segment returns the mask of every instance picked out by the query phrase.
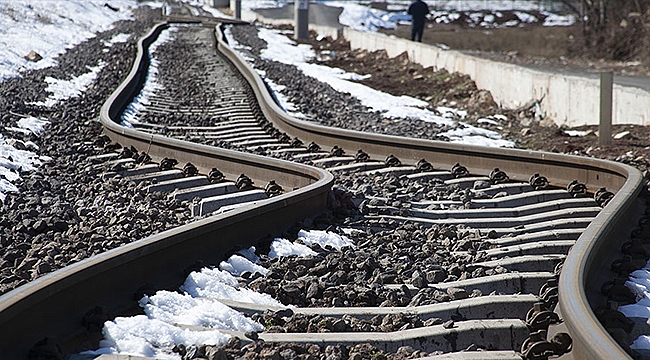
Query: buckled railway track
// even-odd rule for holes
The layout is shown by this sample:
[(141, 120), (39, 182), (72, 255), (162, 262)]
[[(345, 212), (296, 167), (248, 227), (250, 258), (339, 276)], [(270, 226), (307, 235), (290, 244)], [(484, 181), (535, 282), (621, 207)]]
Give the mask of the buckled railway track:
[[(299, 314), (358, 318), (395, 313), (418, 314), (423, 320), (437, 318), (454, 322), (386, 333), (337, 333), (283, 334), (262, 332), (256, 335), (267, 343), (286, 341), (323, 344), (351, 344), (367, 342), (392, 353), (405, 344), (429, 352), (437, 350), (463, 356), (459, 351), (475, 345), (491, 351), (473, 352), (468, 358), (521, 358), (519, 351), (530, 358), (543, 358), (569, 350), (566, 336), (550, 337), (558, 322), (572, 340), (570, 356), (587, 359), (629, 358), (596, 317), (593, 310), (609, 303), (600, 288), (615, 275), (603, 266), (624, 255), (619, 251), (644, 205), (638, 198), (643, 186), (641, 173), (626, 165), (602, 160), (521, 150), (496, 149), (364, 133), (326, 127), (289, 117), (277, 106), (266, 87), (244, 59), (224, 43), (220, 29), (183, 26), (177, 37), (187, 42), (213, 43), (214, 48), (204, 47), (205, 63), (193, 64), (202, 82), (210, 83), (215, 106), (196, 108), (192, 101), (194, 93), (175, 96), (162, 90), (148, 94), (148, 107), (128, 108), (143, 87), (150, 60), (147, 50), (162, 31), (175, 26), (170, 22), (158, 25), (140, 41), (138, 55), (128, 79), (110, 96), (100, 114), (108, 141), (121, 144), (121, 152), (111, 152), (91, 160), (109, 169), (104, 178), (119, 177), (146, 184), (145, 191), (164, 191), (191, 206), (197, 221), (90, 258), (42, 278), (0, 297), (0, 328), (7, 329), (0, 338), (0, 358), (24, 358), (37, 341), (56, 334), (67, 352), (97, 340), (98, 333), (89, 331), (81, 322), (99, 304), (110, 314), (137, 313), (137, 301), (132, 296), (149, 283), (160, 289), (177, 289), (197, 260), (216, 265), (234, 250), (255, 245), (259, 239), (280, 234), (295, 224), (325, 211), (332, 199), (331, 187), (339, 174), (398, 179), (410, 184), (431, 184), (462, 189), (468, 198), (433, 200), (409, 197), (408, 191), (396, 187), (382, 195), (351, 199), (362, 215), (349, 227), (366, 228), (414, 224), (419, 229), (463, 224), (473, 236), (464, 240), (479, 240), (486, 245), (478, 249), (450, 242), (448, 256), (465, 261), (465, 269), (483, 269), (470, 279), (432, 278), (383, 285), (385, 291), (406, 291), (411, 297), (426, 288), (448, 293), (447, 301), (432, 305), (403, 307), (297, 307), (291, 311)], [(247, 315), (284, 309), (220, 300)], [(252, 152), (262, 149), (290, 161), (212, 146), (221, 145)], [(120, 125), (125, 111), (135, 120), (130, 127)], [(250, 342), (250, 334), (230, 332)], [(182, 122), (203, 119), (199, 126)]]

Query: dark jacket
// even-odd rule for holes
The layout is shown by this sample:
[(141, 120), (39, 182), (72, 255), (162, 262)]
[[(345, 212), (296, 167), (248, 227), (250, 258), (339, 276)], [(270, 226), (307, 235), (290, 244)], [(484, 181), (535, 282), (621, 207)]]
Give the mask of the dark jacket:
[(425, 21), (426, 15), (429, 14), (429, 9), (426, 3), (421, 0), (415, 0), (409, 7), (407, 13), (412, 16), (413, 22), (423, 24)]

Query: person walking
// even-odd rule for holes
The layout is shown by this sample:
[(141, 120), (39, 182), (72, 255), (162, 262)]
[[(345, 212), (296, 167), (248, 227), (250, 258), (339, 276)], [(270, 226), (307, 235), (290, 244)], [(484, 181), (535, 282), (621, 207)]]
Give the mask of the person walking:
[(411, 35), (411, 40), (421, 42), (422, 40), (423, 31), (426, 18), (426, 15), (429, 14), (429, 9), (427, 4), (421, 0), (415, 0), (409, 7), (407, 13), (412, 16)]

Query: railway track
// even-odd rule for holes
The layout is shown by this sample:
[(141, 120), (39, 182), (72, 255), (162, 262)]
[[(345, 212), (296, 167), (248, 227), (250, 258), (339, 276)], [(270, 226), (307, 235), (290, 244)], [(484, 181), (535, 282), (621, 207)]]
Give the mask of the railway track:
[[(0, 325), (14, 331), (1, 337), (0, 357), (23, 358), (42, 337), (61, 334), (65, 352), (94, 347), (104, 320), (138, 312), (137, 299), (155, 289), (177, 290), (199, 259), (215, 266), (235, 250), (259, 244), (258, 240), (287, 234), (287, 230), (321, 214), (334, 202), (360, 209), (333, 227), (356, 229), (357, 250), (342, 249), (343, 257), (330, 249), (318, 255), (343, 264), (351, 257), (371, 258), (372, 248), (386, 250), (372, 233), (395, 237), (390, 246), (407, 255), (426, 245), (447, 251), (428, 254), (441, 264), (424, 263), (419, 270), (401, 273), (390, 266), (391, 258), (378, 250), (376, 262), (384, 261), (382, 278), (372, 290), (379, 299), (392, 299), (381, 308), (377, 302), (342, 299), (336, 308), (316, 301), (308, 307), (309, 296), (277, 292), (277, 296), (296, 305), (292, 314), (338, 319), (366, 319), (404, 313), (419, 317), (421, 326), (385, 332), (273, 333), (229, 332), (246, 341), (262, 339), (265, 344), (291, 342), (333, 345), (368, 343), (391, 353), (406, 345), (428, 354), (439, 350), (461, 356), (460, 350), (480, 348), (491, 351), (472, 352), (470, 358), (521, 358), (520, 351), (531, 358), (564, 350), (549, 343), (545, 331), (560, 318), (573, 341), (573, 358), (623, 358), (627, 356), (594, 316), (594, 309), (608, 303), (599, 286), (612, 279), (612, 273), (600, 266), (622, 256), (620, 234), (628, 234), (642, 203), (637, 199), (643, 183), (639, 172), (626, 165), (594, 159), (517, 150), (485, 148), (333, 129), (291, 118), (278, 107), (255, 72), (210, 28), (162, 23), (141, 40), (133, 71), (106, 103), (101, 115), (107, 137), (103, 144), (118, 142), (122, 150), (91, 159), (93, 166), (106, 166), (105, 179), (118, 177), (141, 184), (143, 191), (164, 191), (191, 206), (196, 222), (141, 240), (62, 269), (0, 297)], [(192, 63), (211, 93), (193, 92), (172, 96), (163, 90), (147, 95), (148, 106), (132, 108), (132, 99), (141, 92), (150, 60), (146, 49), (167, 29), (174, 28), (177, 44), (202, 42), (217, 47), (219, 54), (208, 46), (202, 48), (204, 63)], [(221, 298), (220, 302), (251, 316), (289, 317), (284, 306), (243, 303)], [(350, 199), (330, 190), (336, 178), (341, 183), (359, 181), (379, 185)], [(331, 280), (337, 266), (311, 274), (328, 277), (326, 285), (312, 293), (326, 299), (325, 292), (347, 285)], [(299, 268), (296, 264), (263, 260), (276, 272)], [(211, 146), (220, 145), (253, 152), (271, 153), (288, 161)], [(194, 99), (215, 105), (197, 109)], [(592, 197), (601, 187), (611, 191)], [(238, 279), (252, 286), (255, 279)], [(50, 342), (45, 342), (40, 351), (47, 351)], [(566, 345), (566, 338), (558, 336), (557, 341)], [(131, 127), (119, 125), (125, 118)], [(281, 279), (267, 278), (269, 284)]]

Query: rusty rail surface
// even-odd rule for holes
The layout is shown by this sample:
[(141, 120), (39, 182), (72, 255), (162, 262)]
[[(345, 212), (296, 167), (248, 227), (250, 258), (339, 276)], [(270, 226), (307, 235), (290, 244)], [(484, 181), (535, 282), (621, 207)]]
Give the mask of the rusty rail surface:
[[(138, 54), (131, 72), (102, 108), (100, 117), (107, 136), (123, 145), (147, 150), (154, 159), (169, 157), (195, 164), (203, 172), (217, 165), (229, 178), (243, 172), (255, 179), (274, 179), (284, 187), (298, 189), (224, 214), (214, 216), (149, 237), (93, 257), (47, 275), (0, 297), (0, 358), (25, 358), (33, 344), (47, 336), (57, 336), (62, 343), (72, 346), (90, 340), (81, 320), (86, 312), (99, 305), (106, 307), (110, 314), (127, 313), (133, 305), (132, 293), (149, 282), (159, 288), (174, 288), (183, 281), (183, 270), (199, 259), (214, 264), (233, 248), (248, 246), (261, 237), (279, 232), (301, 219), (322, 212), (334, 177), (324, 170), (285, 161), (211, 147), (144, 133), (118, 125), (119, 114), (142, 88), (149, 60), (145, 49), (168, 24), (162, 22), (138, 42)], [(606, 259), (614, 257), (618, 249), (617, 233), (628, 226), (642, 182), (641, 173), (630, 166), (603, 160), (531, 151), (491, 148), (373, 134), (330, 128), (288, 117), (274, 102), (263, 82), (250, 66), (224, 42), (217, 27), (218, 47), (236, 66), (251, 85), (266, 117), (281, 130), (306, 142), (314, 141), (322, 146), (339, 146), (351, 152), (361, 148), (373, 157), (384, 157), (392, 153), (406, 163), (425, 158), (437, 168), (448, 169), (458, 161), (475, 173), (487, 173), (497, 166), (507, 172), (511, 179), (527, 181), (530, 174), (541, 173), (554, 184), (563, 186), (575, 179), (586, 184), (591, 191), (604, 187), (617, 193), (582, 235), (566, 259), (560, 280), (560, 308), (574, 342), (573, 357), (588, 359), (618, 359), (627, 357), (596, 320), (590, 305), (603, 302), (597, 289), (587, 288), (587, 282), (603, 276), (599, 265)]]

